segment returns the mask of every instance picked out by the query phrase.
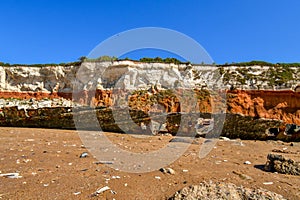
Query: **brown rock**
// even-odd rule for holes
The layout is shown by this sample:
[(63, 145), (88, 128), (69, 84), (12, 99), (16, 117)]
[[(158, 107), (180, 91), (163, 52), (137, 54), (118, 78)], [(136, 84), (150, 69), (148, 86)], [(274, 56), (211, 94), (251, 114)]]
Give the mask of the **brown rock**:
[(275, 193), (264, 189), (254, 189), (246, 188), (242, 186), (237, 186), (231, 183), (227, 183), (219, 182), (215, 183), (211, 182), (207, 183), (208, 182), (202, 182), (198, 185), (195, 185), (186, 187), (179, 191), (173, 196), (169, 200), (188, 200), (203, 199), (207, 200), (212, 199), (225, 199), (238, 200), (242, 199), (263, 200), (271, 199), (276, 200), (280, 200), (285, 199), (280, 195)]
[(300, 162), (296, 162), (295, 160), (285, 158), (284, 156), (276, 154), (269, 154), (267, 157), (267, 162), (265, 166), (265, 170), (273, 172), (276, 172), (284, 174), (297, 175), (299, 176), (300, 174)]

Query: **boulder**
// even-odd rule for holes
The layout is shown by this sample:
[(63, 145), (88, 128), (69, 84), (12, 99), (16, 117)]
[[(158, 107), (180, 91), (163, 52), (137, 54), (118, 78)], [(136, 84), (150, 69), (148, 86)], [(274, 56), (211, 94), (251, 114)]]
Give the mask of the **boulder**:
[(203, 199), (207, 200), (214, 199), (224, 199), (239, 200), (243, 199), (260, 200), (265, 200), (269, 199), (276, 200), (280, 200), (284, 199), (284, 197), (276, 193), (263, 189), (254, 189), (246, 188), (242, 186), (237, 186), (231, 183), (217, 182), (218, 183), (208, 182), (202, 182), (198, 185), (194, 185), (186, 187), (179, 191), (173, 196), (168, 199), (173, 200), (190, 200)]
[(267, 156), (267, 160), (268, 159), (264, 169), (267, 171), (276, 172), (284, 174), (297, 175), (299, 176), (300, 174), (300, 162), (298, 162), (292, 159), (285, 158), (284, 156), (276, 154), (270, 154)]

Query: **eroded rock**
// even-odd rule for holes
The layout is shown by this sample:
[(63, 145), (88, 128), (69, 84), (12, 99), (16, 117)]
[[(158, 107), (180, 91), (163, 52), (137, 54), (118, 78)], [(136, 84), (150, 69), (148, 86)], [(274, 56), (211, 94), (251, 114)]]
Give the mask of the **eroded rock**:
[(191, 200), (202, 199), (206, 200), (215, 199), (224, 199), (239, 200), (243, 199), (262, 200), (270, 200), (268, 199), (277, 200), (281, 200), (286, 199), (282, 195), (263, 189), (254, 189), (246, 188), (242, 186), (237, 186), (231, 183), (217, 182), (218, 183), (208, 182), (202, 182), (198, 185), (194, 185), (186, 187), (179, 191), (173, 196), (168, 200)]
[(285, 158), (284, 156), (276, 154), (270, 154), (267, 156), (267, 160), (268, 159), (264, 169), (267, 171), (276, 172), (284, 174), (297, 175), (299, 176), (300, 174), (300, 162), (298, 162), (292, 159)]

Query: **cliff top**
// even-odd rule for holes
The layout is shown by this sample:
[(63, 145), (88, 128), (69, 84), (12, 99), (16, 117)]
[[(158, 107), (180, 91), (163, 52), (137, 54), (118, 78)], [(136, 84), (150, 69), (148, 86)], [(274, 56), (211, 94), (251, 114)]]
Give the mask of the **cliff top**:
[[(123, 61), (131, 61), (137, 63), (164, 63), (171, 64), (169, 63), (178, 64), (185, 64), (187, 65), (192, 63), (188, 61), (182, 61), (175, 58), (162, 58), (158, 57), (154, 58), (149, 58), (145, 57), (138, 60), (135, 60), (127, 58), (121, 59), (114, 57), (106, 56), (102, 56), (98, 58), (94, 59), (89, 58), (82, 56), (84, 57), (80, 57), (78, 61), (71, 62), (65, 63), (56, 63), (34, 64), (12, 64), (8, 63), (0, 62), (0, 66), (23, 66), (34, 67), (55, 66), (77, 66), (81, 65), (82, 62), (102, 62)], [(300, 67), (300, 63), (273, 63), (262, 61), (251, 61), (249, 62), (242, 62), (236, 63), (234, 62), (230, 63), (218, 64), (214, 63), (210, 64), (202, 63), (193, 63), (193, 65), (217, 66), (220, 67), (236, 66), (239, 67), (256, 66), (283, 67)]]

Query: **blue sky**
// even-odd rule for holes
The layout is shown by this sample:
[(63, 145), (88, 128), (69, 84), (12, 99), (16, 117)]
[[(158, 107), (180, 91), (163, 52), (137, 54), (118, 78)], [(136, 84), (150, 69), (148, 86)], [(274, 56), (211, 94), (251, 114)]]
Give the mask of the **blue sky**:
[(0, 61), (4, 62), (29, 64), (36, 63), (55, 63), (75, 61), (81, 56), (88, 55), (90, 51), (102, 41), (120, 32), (139, 27), (160, 27), (172, 29), (188, 35), (203, 46), (216, 63), (235, 62), (258, 60), (273, 62), (300, 62), (300, 0), (288, 0), (284, 1), (278, 0), (218, 0), (117, 0), (113, 1), (87, 0), (8, 0), (0, 2)]

